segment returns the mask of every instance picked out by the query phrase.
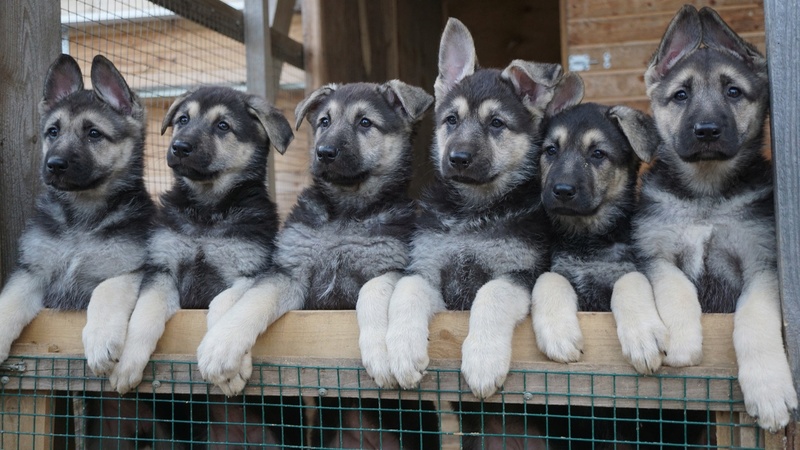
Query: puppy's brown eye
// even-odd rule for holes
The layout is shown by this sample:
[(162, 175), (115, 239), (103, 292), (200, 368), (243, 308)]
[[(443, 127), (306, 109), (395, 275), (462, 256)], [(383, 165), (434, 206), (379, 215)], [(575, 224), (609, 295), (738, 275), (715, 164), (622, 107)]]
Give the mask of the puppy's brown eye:
[(319, 121), (319, 125), (324, 128), (327, 128), (330, 124), (330, 119), (327, 117), (322, 117)]
[(368, 119), (366, 118), (362, 118), (359, 124), (360, 124), (361, 127), (368, 128), (372, 126), (372, 122)]
[(555, 156), (553, 155), (557, 154), (558, 150), (556, 146), (551, 144), (552, 145), (547, 145), (545, 148), (545, 153), (550, 156)]
[(97, 139), (101, 137), (103, 135), (96, 129), (90, 129), (88, 135), (89, 137), (93, 139)]
[(456, 116), (454, 115), (449, 115), (451, 116), (447, 116), (445, 120), (448, 124), (452, 125), (456, 125), (458, 121)]
[(50, 137), (57, 137), (59, 133), (59, 129), (56, 127), (50, 127), (47, 131), (47, 135)]
[(600, 149), (596, 149), (592, 151), (591, 156), (593, 159), (600, 160), (604, 159), (606, 157), (606, 153)]
[(688, 93), (684, 90), (680, 90), (676, 92), (675, 92), (673, 96), (673, 98), (677, 101), (683, 101), (687, 99), (688, 99)]
[(189, 117), (185, 115), (181, 115), (178, 119), (178, 121), (177, 122), (182, 125), (184, 125), (188, 123), (189, 121)]
[(230, 127), (228, 123), (224, 121), (220, 121), (217, 126), (220, 130), (224, 131), (228, 131), (230, 128)]
[(505, 126), (505, 123), (501, 120), (497, 118), (493, 118), (491, 122), (491, 126), (495, 128), (501, 128)]
[(727, 93), (728, 97), (733, 98), (737, 98), (741, 96), (742, 92), (740, 88), (733, 86), (732, 86), (727, 89)]

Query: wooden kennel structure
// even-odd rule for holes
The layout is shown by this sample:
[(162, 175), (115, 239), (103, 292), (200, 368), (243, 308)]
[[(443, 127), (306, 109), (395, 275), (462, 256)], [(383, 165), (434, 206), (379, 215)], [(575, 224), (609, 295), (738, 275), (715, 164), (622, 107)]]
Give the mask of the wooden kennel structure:
[[(662, 2), (647, 0), (559, 0), (488, 2), (473, 0), (302, 0), (303, 44), (288, 36), (294, 12), (294, 1), (245, 0), (242, 12), (216, 0), (156, 0), (152, 1), (208, 28), (246, 44), (247, 89), (275, 100), (280, 61), (305, 69), (307, 91), (329, 82), (401, 80), (431, 89), (435, 76), (439, 34), (447, 16), (459, 17), (474, 32), (479, 60), (486, 66), (501, 66), (516, 57), (558, 62), (577, 70), (582, 68), (589, 102), (622, 103), (647, 110), (642, 77), (646, 63), (669, 19), (685, 0)], [(800, 8), (794, 0), (712, 0), (693, 4), (714, 6), (737, 31), (767, 52), (770, 67), (771, 131), (775, 179), (779, 270), (787, 348), (796, 386), (800, 387), (800, 245), (800, 87)], [(40, 0), (10, 0), (0, 4), (0, 125), (0, 279), (7, 279), (16, 259), (16, 241), (26, 221), (39, 188), (39, 147), (37, 103), (47, 67), (60, 51), (59, 2)], [(294, 312), (279, 320), (258, 342), (254, 352), (255, 361), (359, 367), (355, 314), (351, 312)], [(551, 370), (565, 375), (549, 386), (557, 393), (570, 374), (633, 374), (620, 352), (611, 315), (585, 313), (580, 316), (587, 347), (581, 363), (566, 365), (549, 362), (536, 349), (528, 322), (520, 326), (514, 336), (514, 370)], [(83, 356), (80, 335), (85, 318), (84, 314), (46, 312), (32, 323), (13, 347), (13, 361), (24, 362), (25, 356)], [(732, 317), (725, 315), (704, 316), (704, 361), (700, 366), (678, 370), (664, 367), (664, 373), (676, 375), (731, 377), (737, 375), (731, 339)], [(181, 311), (169, 324), (153, 359), (192, 360), (206, 326), (203, 311)], [(464, 313), (446, 313), (436, 318), (431, 328), (432, 367), (457, 368), (461, 346), (468, 324)], [(800, 448), (795, 423), (782, 433), (757, 436), (752, 427), (741, 427), (741, 433), (718, 435), (718, 445), (746, 446), (757, 441), (767, 448)], [(15, 370), (26, 370), (20, 365), (1, 368), (2, 385), (44, 391), (68, 387), (68, 371), (49, 385), (28, 386)], [(52, 441), (46, 434), (5, 435), (0, 432), (0, 448), (50, 448)], [(3, 414), (1, 429), (47, 430), (47, 416)], [(625, 398), (634, 385), (579, 384), (569, 386), (588, 395)], [(46, 397), (32, 395), (23, 401), (5, 405), (3, 411), (48, 409)], [(662, 406), (693, 409), (692, 392), (683, 393), (651, 392), (654, 403), (661, 397), (685, 399)], [(273, 165), (302, 178), (307, 156), (299, 151), (294, 159)], [(705, 399), (736, 400), (742, 393), (704, 388), (696, 393)], [(719, 409), (719, 421), (747, 424), (752, 420), (740, 410)], [(458, 373), (445, 378), (444, 392), (458, 390)], [(425, 165), (425, 138), (418, 145), (417, 165)], [(372, 381), (361, 376), (342, 382), (368, 385)], [(640, 377), (635, 389), (646, 388), (653, 378)], [(147, 380), (140, 389), (159, 391), (158, 384)], [(512, 374), (505, 388), (514, 390), (519, 377)], [(302, 183), (289, 180), (287, 190), (302, 188)], [(430, 136), (429, 123), (419, 133)], [(536, 396), (517, 401), (538, 401)], [(100, 390), (99, 382), (88, 386)]]

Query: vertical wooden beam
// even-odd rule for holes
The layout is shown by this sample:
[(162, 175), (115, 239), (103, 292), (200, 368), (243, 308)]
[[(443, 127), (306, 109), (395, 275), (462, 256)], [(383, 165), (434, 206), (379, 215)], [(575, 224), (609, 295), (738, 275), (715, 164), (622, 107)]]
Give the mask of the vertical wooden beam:
[(0, 168), (2, 174), (0, 178), (0, 281), (4, 280), (14, 267), (17, 250), (17, 240), (31, 212), (40, 184), (39, 171), (40, 159), (38, 102), (42, 95), (42, 88), (47, 69), (60, 52), (60, 2), (31, 0), (0, 1), (0, 81)]
[(775, 179), (775, 199), (777, 226), (778, 264), (781, 291), (786, 344), (796, 389), (800, 393), (800, 270), (800, 202), (797, 197), (800, 190), (800, 57), (800, 9), (796, 3), (783, 0), (765, 0), (766, 41), (770, 75), (772, 155)]
[(16, 395), (11, 395), (0, 398), (0, 430), (4, 430), (0, 435), (0, 449), (20, 449), (43, 450), (51, 448), (53, 429), (53, 414), (52, 407), (55, 400), (47, 396), (46, 392), (23, 391)]
[[(294, 11), (295, 0), (269, 0), (269, 5), (270, 25), (273, 33), (277, 32), (284, 35), (288, 35), (291, 24)], [(275, 85), (275, 92), (278, 92), (282, 67), (284, 62), (274, 57), (273, 66), (273, 78)]]
[[(272, 53), (268, 0), (245, 0), (244, 13), (247, 85), (248, 92), (261, 96), (274, 103), (276, 98), (278, 85)], [(272, 198), (276, 199), (274, 164), (274, 152), (270, 152), (268, 164), (268, 172), (267, 177), (268, 189)]]

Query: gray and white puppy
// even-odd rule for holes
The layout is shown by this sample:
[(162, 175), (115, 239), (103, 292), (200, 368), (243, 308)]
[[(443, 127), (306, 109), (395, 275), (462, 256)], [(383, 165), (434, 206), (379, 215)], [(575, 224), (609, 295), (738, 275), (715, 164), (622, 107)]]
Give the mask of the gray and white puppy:
[(542, 197), (544, 207), (553, 224), (552, 259), (550, 271), (539, 276), (532, 293), (532, 320), (538, 347), (551, 359), (562, 362), (576, 362), (582, 354), (583, 340), (576, 311), (613, 311), (623, 352), (638, 372), (651, 374), (660, 367), (667, 338), (666, 330), (656, 310), (651, 287), (645, 276), (638, 272), (631, 234), (631, 221), (636, 207), (638, 170), (642, 161), (649, 162), (658, 144), (658, 135), (651, 117), (625, 106), (610, 107), (591, 103), (576, 105), (583, 96), (583, 85), (578, 75), (568, 74), (557, 87), (555, 97), (548, 108), (547, 125), (540, 158)]
[(198, 350), (199, 367), (204, 376), (230, 394), (241, 391), (252, 370), (249, 352), (259, 334), (287, 311), (298, 309), (353, 309), (364, 292), (375, 298), (359, 315), (365, 314), (368, 319), (363, 322), (362, 334), (382, 342), (384, 334), (380, 331), (370, 331), (384, 326), (388, 296), (394, 283), (408, 263), (408, 245), (414, 221), (414, 204), (406, 193), (411, 174), (412, 138), (415, 126), (432, 103), (432, 97), (420, 89), (395, 80), (380, 85), (363, 83), (323, 86), (308, 96), (296, 107), (296, 126), (306, 117), (314, 130), (314, 144), (311, 150), (312, 185), (302, 192), (278, 236), (275, 260), (279, 269), (252, 288), (205, 337)]
[(271, 146), (281, 152), (285, 151), (293, 137), (290, 125), (281, 112), (259, 97), (224, 87), (202, 87), (188, 92), (175, 100), (164, 118), (162, 132), (172, 126), (173, 135), (166, 159), (175, 176), (172, 188), (162, 195), (157, 227), (149, 241), (147, 272), (128, 327), (128, 334), (123, 353), (109, 379), (118, 392), (125, 393), (139, 384), (146, 364), (164, 330), (166, 321), (180, 308), (209, 308), (208, 323), (209, 327), (251, 287), (256, 277), (270, 270), (273, 264), (274, 240), (278, 227), (278, 214), (265, 185), (268, 155)]
[(541, 140), (541, 125), (545, 109), (562, 74), (560, 66), (516, 60), (503, 70), (478, 68), (473, 40), (467, 28), (459, 21), (450, 18), (442, 35), (439, 56), (439, 74), (435, 86), (436, 101), (435, 140), (431, 155), (437, 176), (421, 203), (422, 214), (412, 242), (411, 261), (404, 277), (396, 283), (389, 307), (389, 324), (386, 339), (388, 362), (379, 372), (391, 374), (402, 388), (412, 388), (419, 383), (428, 364), (428, 324), (434, 313), (447, 309), (471, 310), (469, 333), (462, 347), (462, 373), (474, 394), (481, 398), (491, 396), (504, 381), (510, 366), (513, 329), (529, 312), (531, 291), (536, 277), (548, 266), (547, 219), (541, 207), (536, 156)]
[(97, 374), (108, 373), (122, 352), (126, 334), (126, 325), (135, 303), (146, 259), (145, 247), (155, 208), (143, 183), (143, 159), (146, 125), (144, 108), (112, 63), (100, 54), (93, 59), (91, 70), (92, 90), (84, 89), (82, 73), (76, 61), (68, 55), (61, 55), (51, 66), (46, 77), (43, 97), (39, 105), (43, 163), (41, 172), (46, 188), (37, 201), (34, 214), (19, 240), (19, 265), (6, 284), (0, 296), (0, 362), (7, 358), (12, 343), (42, 308), (69, 310), (88, 310), (83, 340), (89, 367)]
[(634, 221), (634, 240), (654, 289), (656, 305), (670, 335), (664, 364), (677, 367), (698, 364), (702, 358), (701, 312), (734, 313), (733, 341), (739, 368), (739, 379), (747, 411), (764, 428), (774, 431), (787, 425), (798, 403), (782, 339), (780, 301), (776, 267), (776, 243), (773, 202), (772, 168), (762, 153), (763, 131), (769, 104), (767, 61), (753, 46), (740, 38), (710, 7), (698, 10), (687, 4), (673, 18), (644, 76), (662, 145), (657, 149), (657, 161), (643, 179), (640, 211)]

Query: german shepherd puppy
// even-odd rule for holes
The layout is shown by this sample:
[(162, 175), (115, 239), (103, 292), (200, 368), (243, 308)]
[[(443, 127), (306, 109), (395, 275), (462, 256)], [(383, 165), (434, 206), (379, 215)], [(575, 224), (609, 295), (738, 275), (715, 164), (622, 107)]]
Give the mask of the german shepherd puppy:
[(659, 369), (667, 338), (666, 329), (658, 316), (649, 282), (637, 269), (631, 238), (631, 221), (636, 203), (636, 185), (641, 161), (649, 162), (658, 144), (658, 134), (652, 119), (639, 111), (623, 106), (609, 107), (591, 103), (574, 106), (583, 96), (583, 84), (576, 75), (559, 84), (554, 99), (548, 108), (550, 115), (540, 157), (542, 202), (553, 225), (553, 236), (551, 270), (538, 278), (532, 293), (532, 319), (538, 348), (551, 359), (562, 362), (573, 362), (580, 358), (583, 340), (576, 311), (613, 311), (624, 355), (640, 373), (650, 374)]
[[(352, 309), (358, 306), (362, 335), (383, 342), (389, 296), (392, 287), (408, 263), (409, 244), (415, 215), (414, 203), (406, 193), (411, 178), (412, 139), (416, 126), (434, 100), (422, 89), (394, 80), (381, 85), (364, 83), (325, 86), (316, 90), (298, 105), (295, 112), (297, 128), (307, 118), (314, 132), (311, 160), (312, 185), (302, 192), (278, 236), (276, 256), (278, 271), (251, 289), (205, 337), (197, 352), (201, 373), (229, 394), (240, 391), (251, 372), (249, 351), (259, 334), (286, 311), (297, 309)], [(325, 432), (316, 445), (359, 448), (362, 438), (358, 432), (331, 433)], [(386, 445), (398, 439), (387, 435), (374, 439)], [(320, 418), (327, 429), (334, 418), (325, 415)], [(375, 436), (364, 435), (364, 446)], [(382, 408), (391, 402), (380, 400)], [(430, 448), (438, 448), (437, 438)], [(350, 413), (341, 419), (348, 423)], [(406, 437), (406, 442), (420, 440)]]
[(381, 373), (391, 373), (402, 388), (412, 388), (418, 384), (429, 362), (427, 351), (429, 321), (434, 313), (444, 310), (471, 310), (469, 332), (462, 349), (462, 372), (473, 393), (480, 398), (489, 397), (501, 386), (510, 367), (513, 328), (529, 313), (531, 290), (537, 275), (548, 267), (547, 218), (541, 206), (536, 155), (540, 145), (542, 117), (562, 74), (560, 66), (516, 60), (503, 70), (478, 68), (472, 36), (459, 20), (449, 19), (442, 36), (439, 55), (439, 74), (435, 84), (436, 109), (435, 140), (431, 154), (437, 178), (427, 191), (421, 204), (422, 214), (412, 243), (411, 260), (404, 277), (397, 282), (390, 301), (387, 339), (388, 366)]
[[(146, 244), (155, 208), (143, 182), (143, 159), (146, 125), (144, 108), (112, 63), (100, 54), (94, 57), (91, 68), (92, 90), (84, 89), (82, 73), (76, 61), (68, 55), (61, 55), (50, 67), (46, 77), (43, 97), (39, 105), (43, 163), (41, 174), (47, 189), (39, 197), (34, 214), (20, 240), (19, 265), (0, 295), (0, 361), (7, 359), (12, 342), (43, 307), (65, 310), (87, 310), (87, 324), (82, 333), (89, 368), (98, 375), (108, 373), (123, 350), (128, 320), (135, 304), (146, 259)], [(106, 434), (105, 443), (112, 445), (112, 437), (169, 438), (170, 433), (150, 420), (138, 422), (118, 420), (119, 434), (100, 429), (97, 434)], [(149, 405), (131, 403), (107, 406), (106, 411), (124, 417), (147, 417), (152, 415)], [(90, 432), (100, 421), (88, 420)], [(91, 448), (98, 443), (89, 437), (86, 444)], [(97, 402), (87, 401), (87, 407), (99, 406)], [(123, 441), (113, 440), (113, 445), (128, 445)]]
[(657, 148), (657, 161), (643, 179), (641, 209), (634, 221), (634, 239), (653, 286), (657, 308), (670, 334), (664, 363), (671, 366), (697, 365), (702, 359), (701, 312), (735, 313), (733, 339), (739, 367), (739, 379), (747, 410), (763, 428), (774, 431), (786, 425), (798, 404), (781, 336), (781, 316), (776, 267), (776, 245), (771, 168), (762, 153), (763, 129), (769, 103), (767, 61), (752, 45), (744, 41), (710, 8), (697, 9), (687, 4), (673, 18), (644, 76), (662, 145)]

